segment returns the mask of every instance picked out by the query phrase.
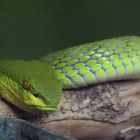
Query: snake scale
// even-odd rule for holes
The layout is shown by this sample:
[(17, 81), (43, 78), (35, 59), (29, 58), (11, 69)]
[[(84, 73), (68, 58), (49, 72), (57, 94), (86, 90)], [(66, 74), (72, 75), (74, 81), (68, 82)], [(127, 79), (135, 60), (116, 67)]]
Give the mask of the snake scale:
[(0, 95), (8, 101), (21, 109), (28, 112), (37, 114), (56, 110), (60, 105), (61, 96), (62, 92), (62, 88), (64, 89), (68, 89), (86, 87), (89, 85), (115, 80), (132, 79), (140, 79), (140, 37), (136, 36), (125, 36), (123, 37), (119, 37), (108, 39), (103, 40), (76, 46), (59, 51), (52, 53), (48, 55), (44, 56), (38, 60), (32, 60), (28, 61), (20, 60), (0, 60)]
[(92, 43), (88, 43), (70, 48), (60, 51), (51, 54), (42, 58), (42, 60), (53, 66), (54, 70), (56, 71), (57, 75), (63, 82), (63, 88), (77, 88), (86, 86), (90, 85), (107, 81), (123, 79), (133, 79), (140, 78), (140, 37), (134, 36), (127, 36), (123, 37), (118, 37), (110, 39), (106, 39), (101, 41), (97, 41)]

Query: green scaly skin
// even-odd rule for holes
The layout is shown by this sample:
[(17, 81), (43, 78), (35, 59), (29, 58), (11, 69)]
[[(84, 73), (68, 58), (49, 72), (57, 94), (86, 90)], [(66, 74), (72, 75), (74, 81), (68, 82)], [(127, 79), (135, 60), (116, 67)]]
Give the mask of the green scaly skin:
[(64, 89), (77, 88), (86, 86), (103, 82), (107, 81), (125, 79), (133, 79), (140, 78), (140, 37), (134, 36), (127, 36), (123, 37), (119, 37), (85, 44), (77, 46), (60, 51), (51, 54), (43, 57), (41, 59), (45, 62), (46, 62), (53, 67), (57, 75), (60, 79), (62, 79)]
[[(11, 103), (15, 105), (25, 111), (37, 114), (51, 111), (55, 110), (59, 107), (62, 89), (62, 85), (64, 89), (85, 87), (86, 86), (112, 80), (133, 79), (140, 79), (140, 37), (132, 36), (127, 36), (125, 37), (121, 37), (109, 39), (81, 45), (70, 48), (50, 54), (41, 58), (40, 61), (5, 60), (0, 60), (0, 92), (1, 96)], [(23, 88), (23, 81), (28, 80), (32, 88), (29, 90)]]
[[(40, 61), (33, 61), (13, 60), (1, 60), (0, 63), (0, 95), (4, 98), (9, 102), (15, 105), (23, 110), (31, 113), (38, 114), (55, 110), (59, 107), (59, 104), (61, 96), (62, 88), (61, 81), (57, 79), (52, 68), (46, 64)], [(27, 90), (23, 88), (23, 81), (26, 80), (30, 82), (31, 88)]]

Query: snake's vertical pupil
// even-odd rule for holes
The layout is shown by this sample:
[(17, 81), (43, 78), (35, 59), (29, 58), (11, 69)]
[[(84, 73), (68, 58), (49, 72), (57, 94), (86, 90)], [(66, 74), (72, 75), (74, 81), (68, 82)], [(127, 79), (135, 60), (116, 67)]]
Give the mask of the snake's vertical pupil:
[(23, 88), (27, 90), (30, 90), (31, 86), (32, 85), (28, 82), (30, 81), (24, 80), (23, 83)]

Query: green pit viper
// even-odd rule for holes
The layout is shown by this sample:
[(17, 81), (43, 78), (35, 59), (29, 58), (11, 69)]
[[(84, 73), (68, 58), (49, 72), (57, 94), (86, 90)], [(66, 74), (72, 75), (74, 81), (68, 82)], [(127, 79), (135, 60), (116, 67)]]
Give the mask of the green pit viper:
[(42, 113), (53, 111), (59, 108), (61, 99), (62, 89), (67, 89), (80, 88), (95, 84), (114, 80), (133, 79), (140, 79), (140, 37), (136, 36), (125, 36), (123, 37), (119, 37), (108, 39), (103, 40), (76, 46), (59, 51), (50, 54), (43, 57), (39, 60), (32, 60), (28, 61), (20, 60), (0, 60), (0, 95), (9, 102), (21, 109), (28, 112), (37, 114)]

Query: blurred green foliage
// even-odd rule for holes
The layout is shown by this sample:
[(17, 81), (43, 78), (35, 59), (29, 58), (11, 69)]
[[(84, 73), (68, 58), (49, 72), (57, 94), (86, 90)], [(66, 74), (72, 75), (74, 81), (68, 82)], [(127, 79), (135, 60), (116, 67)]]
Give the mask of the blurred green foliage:
[(116, 36), (129, 35), (139, 35), (140, 29), (140, 7), (139, 9), (140, 1), (138, 0), (75, 0), (44, 0), (38, 1), (34, 0), (21, 0), (23, 1), (15, 0), (1, 0), (0, 3), (0, 59), (14, 59), (18, 58), (23, 59), (34, 59), (39, 57), (45, 54), (68, 47), (79, 44)]

